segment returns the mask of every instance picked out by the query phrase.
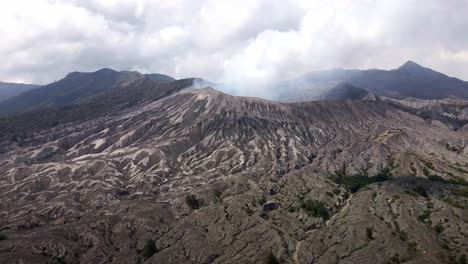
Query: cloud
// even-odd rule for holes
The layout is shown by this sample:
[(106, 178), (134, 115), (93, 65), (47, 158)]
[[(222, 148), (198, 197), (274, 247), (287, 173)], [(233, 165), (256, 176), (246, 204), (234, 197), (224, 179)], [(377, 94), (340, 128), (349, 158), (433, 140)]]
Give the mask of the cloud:
[(192, 77), (201, 77), (212, 81), (232, 83), (240, 94), (257, 95), (268, 92), (268, 84), (276, 80), (293, 78), (311, 71), (338, 67), (351, 68), (395, 68), (410, 59), (453, 76), (468, 80), (468, 37), (466, 30), (468, 23), (468, 3), (463, 0), (428, 0), (423, 2), (416, 0), (333, 0), (329, 1), (309, 0), (258, 0), (254, 1), (214, 0), (199, 1), (191, 0), (152, 1), (148, 0), (63, 0), (17, 0), (0, 2), (0, 55), (3, 59), (0, 65), (0, 80), (39, 83), (46, 83), (62, 78), (69, 71), (90, 71), (105, 67), (109, 67), (121, 70), (135, 70), (168, 74), (177, 78)]

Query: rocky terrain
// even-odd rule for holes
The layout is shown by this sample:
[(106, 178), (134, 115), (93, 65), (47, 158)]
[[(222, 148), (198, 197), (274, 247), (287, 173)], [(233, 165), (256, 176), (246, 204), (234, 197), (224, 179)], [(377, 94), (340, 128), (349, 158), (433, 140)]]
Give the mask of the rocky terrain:
[(85, 92), (95, 84), (105, 82), (92, 73), (89, 87), (69, 80), (82, 74), (75, 73), (59, 82), (75, 84), (68, 91), (79, 91), (80, 97), (65, 105), (50, 88), (41, 91), (55, 95), (42, 102), (55, 102), (54, 106), (0, 118), (0, 263), (465, 263), (468, 249), (468, 134), (467, 101), (453, 99), (433, 100), (381, 98), (354, 86), (340, 85), (329, 93), (335, 100), (293, 103), (282, 103), (253, 98), (231, 96), (210, 88), (193, 89), (206, 82), (195, 79), (174, 80), (156, 75), (143, 75), (133, 72), (130, 78), (111, 78), (114, 85), (90, 95)]
[(395, 103), (396, 106), (421, 117), (428, 121), (440, 121), (455, 130), (461, 129), (466, 131), (468, 128), (466, 125), (468, 122), (468, 101), (464, 100), (449, 99), (435, 100), (422, 100), (414, 98), (407, 98), (402, 100), (398, 100), (387, 98), (384, 99)]

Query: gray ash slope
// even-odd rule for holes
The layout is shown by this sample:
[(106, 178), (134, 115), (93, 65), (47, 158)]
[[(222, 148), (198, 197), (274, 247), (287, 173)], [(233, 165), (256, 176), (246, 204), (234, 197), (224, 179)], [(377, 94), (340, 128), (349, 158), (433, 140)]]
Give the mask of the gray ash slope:
[[(0, 263), (225, 263), (265, 263), (274, 259), (284, 263), (387, 263), (392, 262), (431, 263), (450, 263), (467, 253), (468, 212), (465, 183), (468, 178), (468, 135), (463, 128), (454, 129), (447, 120), (435, 120), (411, 111), (403, 103), (384, 100), (343, 100), (285, 104), (252, 98), (230, 96), (209, 88), (190, 89), (192, 80), (174, 82), (178, 88), (168, 89), (145, 80), (141, 89), (123, 89), (138, 98), (134, 104), (125, 104), (114, 91), (105, 97), (115, 98), (118, 108), (109, 107), (89, 118), (30, 127), (20, 136), (2, 138), (0, 161), (0, 229), (4, 240), (0, 240)], [(348, 175), (388, 175), (390, 170), (394, 178), (360, 188), (348, 183), (359, 178)], [(15, 116), (16, 120), (31, 120), (31, 112)], [(20, 128), (11, 123), (7, 126), (13, 133)], [(66, 109), (65, 114), (74, 116), (75, 110)]]

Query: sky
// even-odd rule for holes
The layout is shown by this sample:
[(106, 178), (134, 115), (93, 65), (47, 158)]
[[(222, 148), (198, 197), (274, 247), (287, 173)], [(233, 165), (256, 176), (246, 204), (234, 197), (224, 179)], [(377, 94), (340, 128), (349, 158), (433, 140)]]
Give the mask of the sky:
[(409, 60), (468, 81), (468, 0), (283, 0), (164, 0), (118, 0), (17, 0), (0, 2), (0, 81), (45, 84), (62, 78), (70, 71), (93, 71), (105, 67), (120, 70), (135, 70), (145, 73), (162, 73), (177, 78), (200, 77), (211, 81), (238, 84), (248, 90), (278, 80), (295, 78), (308, 72), (333, 68), (380, 69), (394, 69)]

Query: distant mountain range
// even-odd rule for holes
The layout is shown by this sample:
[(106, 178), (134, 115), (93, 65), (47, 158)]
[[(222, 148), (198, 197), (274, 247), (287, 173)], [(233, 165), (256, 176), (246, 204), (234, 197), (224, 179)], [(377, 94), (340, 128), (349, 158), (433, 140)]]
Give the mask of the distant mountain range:
[(0, 102), (4, 101), (12, 97), (29, 90), (39, 87), (39, 85), (30, 84), (14, 83), (0, 82)]
[[(395, 99), (413, 98), (422, 99), (441, 99), (445, 98), (468, 99), (468, 82), (460, 80), (421, 66), (412, 61), (408, 61), (396, 70), (354, 70), (336, 69), (324, 71), (315, 71), (296, 79), (279, 82), (271, 87), (271, 96), (263, 98), (275, 101), (286, 102), (298, 102), (322, 100), (357, 100), (364, 99), (368, 100), (377, 96), (383, 96)], [(0, 83), (0, 113), (9, 113), (22, 112), (42, 108), (62, 106), (82, 103), (110, 92), (120, 90), (137, 81), (144, 79), (151, 82), (162, 83), (176, 81), (172, 77), (161, 74), (144, 74), (134, 71), (117, 71), (105, 68), (94, 72), (71, 72), (62, 80), (40, 87), (34, 85), (8, 84)], [(193, 86), (201, 88), (209, 86), (216, 87), (218, 85), (204, 80), (200, 82), (195, 82)]]
[[(277, 98), (270, 99), (288, 102), (305, 101), (326, 99), (326, 93), (331, 90), (345, 88), (351, 85), (355, 87), (364, 89), (378, 96), (383, 96), (398, 99), (403, 99), (409, 97), (423, 99), (438, 99), (449, 98), (468, 99), (468, 82), (460, 80), (421, 66), (414, 62), (408, 61), (397, 69), (387, 71), (374, 69), (368, 70), (353, 70), (337, 69), (322, 71), (315, 71), (299, 78), (278, 83), (275, 87)], [(343, 97), (340, 99), (347, 99)]]
[(105, 68), (94, 72), (74, 72), (70, 73), (64, 78), (56, 82), (35, 89), (31, 89), (16, 96), (9, 98), (0, 104), (0, 112), (7, 113), (18, 112), (22, 112), (39, 108), (61, 106), (83, 102), (92, 98), (97, 97), (107, 92), (125, 87), (139, 80), (146, 79), (156, 82), (165, 82), (175, 80), (168, 76), (160, 74), (152, 74), (146, 75), (133, 71), (117, 71)]

